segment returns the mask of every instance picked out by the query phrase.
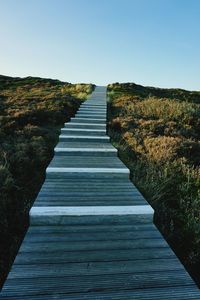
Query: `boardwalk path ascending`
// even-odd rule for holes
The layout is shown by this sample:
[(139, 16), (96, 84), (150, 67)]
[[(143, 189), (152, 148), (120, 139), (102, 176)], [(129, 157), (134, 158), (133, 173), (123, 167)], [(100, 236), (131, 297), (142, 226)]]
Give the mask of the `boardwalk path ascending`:
[(200, 299), (200, 292), (183, 267), (153, 224), (153, 210), (129, 180), (129, 171), (117, 156), (116, 149), (109, 143), (109, 138), (106, 134), (106, 89), (102, 87), (97, 87), (92, 95), (81, 107), (76, 115), (62, 130), (59, 143), (55, 149), (55, 155), (47, 170), (46, 179), (30, 213), (30, 226), (2, 291), (1, 299), (35, 300), (68, 299), (110, 299), (114, 300), (141, 299), (149, 300), (154, 299), (164, 300), (173, 299)]

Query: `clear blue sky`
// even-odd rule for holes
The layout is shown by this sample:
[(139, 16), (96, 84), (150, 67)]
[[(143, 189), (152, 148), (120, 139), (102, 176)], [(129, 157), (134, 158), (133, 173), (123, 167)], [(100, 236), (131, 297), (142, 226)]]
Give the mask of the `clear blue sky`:
[(0, 0), (0, 74), (15, 76), (36, 76), (54, 78), (71, 82), (92, 82), (98, 84), (105, 84), (113, 82), (134, 82), (146, 85), (165, 87), (181, 87), (187, 89), (195, 89), (200, 90), (200, 0), (195, 0)]

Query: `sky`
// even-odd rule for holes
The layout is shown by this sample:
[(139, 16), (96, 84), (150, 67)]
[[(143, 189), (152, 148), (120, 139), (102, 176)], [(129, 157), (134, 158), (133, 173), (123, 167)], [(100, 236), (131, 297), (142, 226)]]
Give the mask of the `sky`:
[(177, 87), (192, 90), (200, 90), (200, 0), (194, 0), (5, 0), (0, 0), (0, 74), (11, 76), (35, 76), (58, 79), (73, 83), (82, 82), (103, 85), (115, 82), (133, 82), (144, 85), (162, 87)]

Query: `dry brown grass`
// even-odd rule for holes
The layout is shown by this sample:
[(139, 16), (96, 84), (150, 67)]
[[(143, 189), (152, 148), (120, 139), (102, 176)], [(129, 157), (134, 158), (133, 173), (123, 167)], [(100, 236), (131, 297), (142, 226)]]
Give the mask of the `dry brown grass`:
[[(173, 90), (170, 99), (170, 90), (155, 90), (129, 84), (118, 84), (110, 87), (109, 124), (109, 132), (112, 138), (114, 145), (118, 147), (122, 159), (130, 168), (133, 181), (146, 197), (156, 211), (156, 222), (160, 229), (184, 263), (196, 279), (200, 282), (199, 270), (200, 264), (200, 229), (199, 225), (200, 215), (200, 130), (200, 94), (185, 91)], [(167, 95), (167, 98), (160, 98), (149, 94), (149, 91)], [(175, 99), (174, 95), (180, 98)]]

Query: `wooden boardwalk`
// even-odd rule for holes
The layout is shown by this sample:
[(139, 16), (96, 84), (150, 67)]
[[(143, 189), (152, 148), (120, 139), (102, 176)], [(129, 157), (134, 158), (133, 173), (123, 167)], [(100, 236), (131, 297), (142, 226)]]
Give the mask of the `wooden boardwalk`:
[(161, 235), (153, 224), (153, 210), (134, 186), (129, 180), (129, 171), (117, 156), (117, 150), (109, 143), (109, 138), (106, 134), (106, 89), (102, 87), (97, 87), (90, 98), (82, 105), (75, 117), (62, 129), (59, 142), (55, 149), (55, 155), (46, 172), (46, 179), (30, 213), (30, 226), (1, 293), (0, 299), (18, 300), (85, 299), (95, 300), (100, 299), (125, 300), (129, 299), (142, 300), (151, 300), (155, 299), (164, 300), (172, 299), (177, 300), (200, 299), (200, 292), (184, 268)]

